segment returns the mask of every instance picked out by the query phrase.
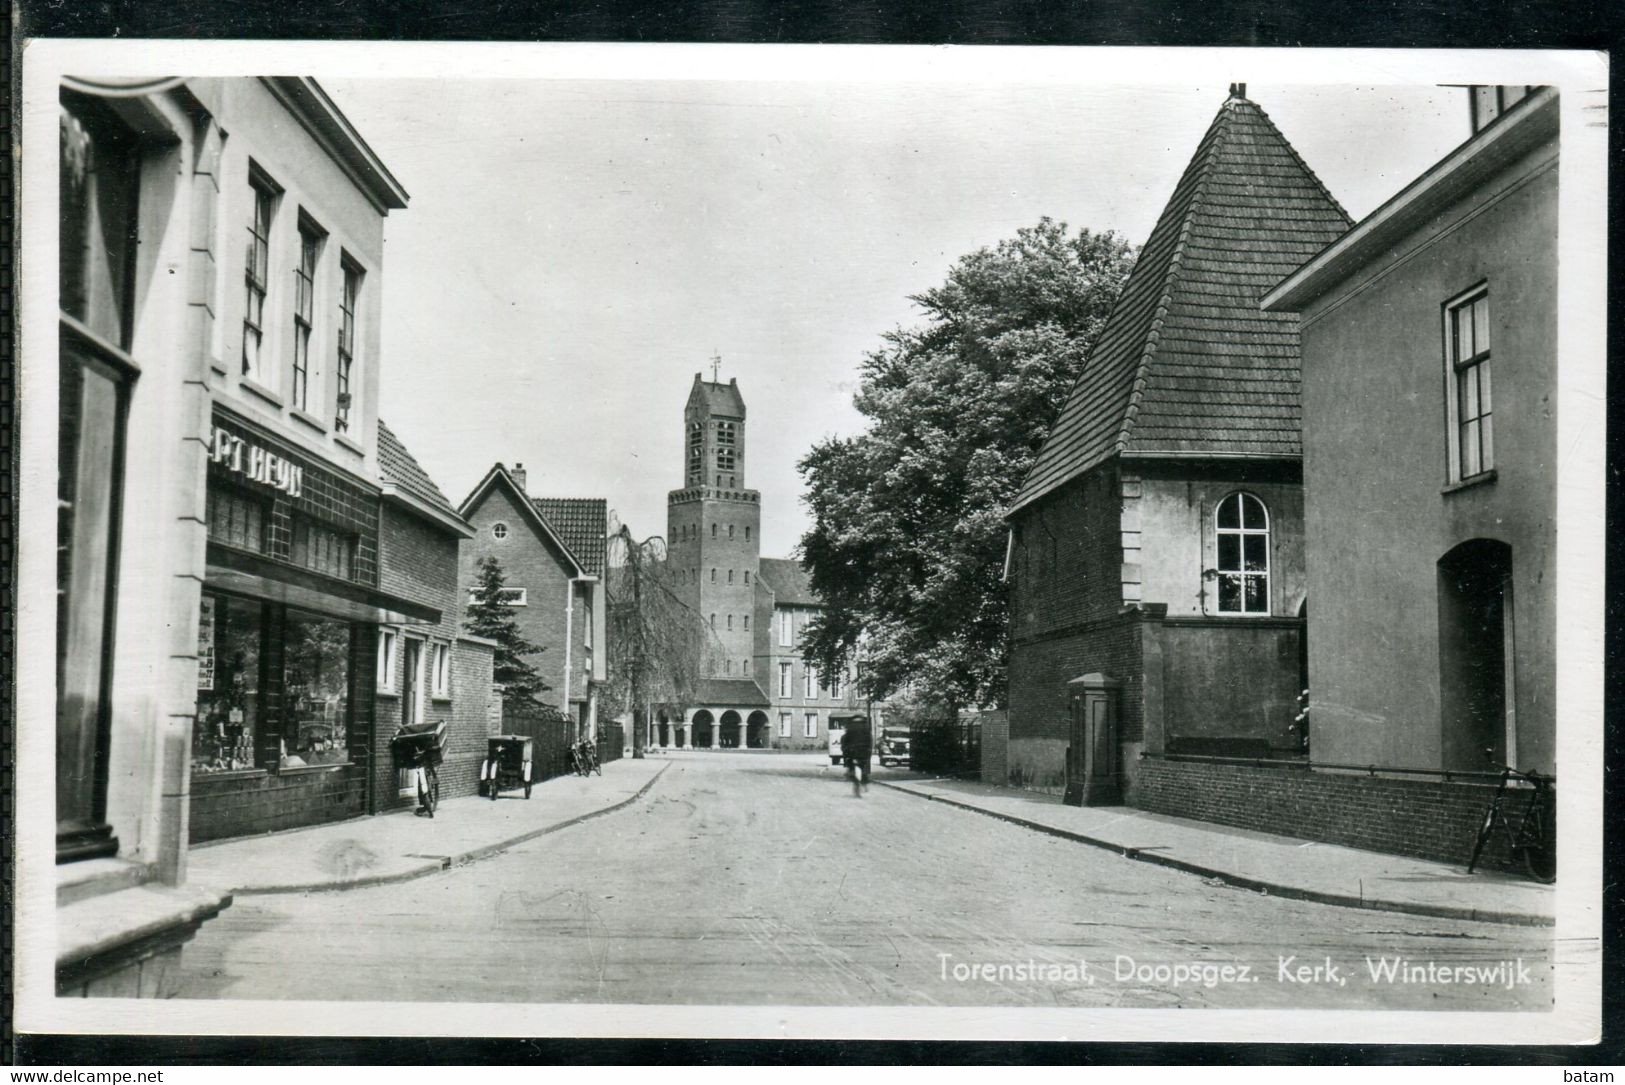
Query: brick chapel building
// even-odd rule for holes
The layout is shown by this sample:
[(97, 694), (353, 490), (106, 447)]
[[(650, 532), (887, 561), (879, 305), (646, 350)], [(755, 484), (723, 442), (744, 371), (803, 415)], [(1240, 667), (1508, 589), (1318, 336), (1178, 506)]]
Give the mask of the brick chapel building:
[(668, 494), (668, 556), (680, 598), (703, 619), (709, 631), (708, 671), (694, 705), (660, 711), (651, 724), (650, 745), (684, 748), (824, 748), (828, 742), (831, 715), (857, 707), (852, 674), (824, 676), (802, 658), (801, 645), (806, 626), (822, 607), (798, 561), (760, 556), (761, 496), (746, 484), (746, 408), (735, 379), (725, 384), (695, 376), (684, 412), (684, 486)]
[(1301, 748), (1293, 724), (1303, 683), (1304, 569), (1298, 323), (1294, 315), (1259, 311), (1264, 292), (1348, 228), (1350, 219), (1259, 106), (1235, 85), (1179, 180), (1048, 439), (1010, 509), (1011, 653), (1007, 780), (1024, 786), (1059, 787), (1065, 782), (1074, 678), (1093, 675), (1117, 700), (1118, 740), (1110, 754), (1127, 802), (1136, 802), (1143, 759), (1173, 753), (1291, 757)]

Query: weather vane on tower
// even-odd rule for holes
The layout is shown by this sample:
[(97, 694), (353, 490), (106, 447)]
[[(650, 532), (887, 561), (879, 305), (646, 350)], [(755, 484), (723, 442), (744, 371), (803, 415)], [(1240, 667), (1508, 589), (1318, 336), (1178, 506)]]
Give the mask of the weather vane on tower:
[(720, 354), (714, 349), (713, 355), (711, 359), (713, 368), (713, 383), (720, 383), (719, 373), (721, 361)]

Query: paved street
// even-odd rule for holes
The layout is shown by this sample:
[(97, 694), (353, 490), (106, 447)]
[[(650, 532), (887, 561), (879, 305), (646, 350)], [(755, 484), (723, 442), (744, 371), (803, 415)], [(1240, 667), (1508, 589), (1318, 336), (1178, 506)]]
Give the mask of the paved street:
[[(1542, 1009), (1550, 1004), (1551, 931), (1361, 911), (1264, 897), (876, 786), (861, 801), (820, 755), (673, 753), (670, 767), (643, 800), (484, 860), (412, 881), (340, 892), (240, 897), (186, 949), (183, 996), (203, 998), (747, 1004)], [(1424, 974), (1372, 981), (1366, 958), (1419, 965)], [(1439, 976), (1459, 965), (1492, 970)]]

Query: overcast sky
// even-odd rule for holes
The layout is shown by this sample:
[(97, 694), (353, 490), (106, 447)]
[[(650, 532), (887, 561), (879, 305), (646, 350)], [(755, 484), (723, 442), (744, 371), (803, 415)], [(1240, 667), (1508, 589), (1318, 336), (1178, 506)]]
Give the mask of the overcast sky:
[[(919, 318), (906, 297), (937, 284), (957, 256), (995, 243), (1045, 215), (1142, 243), (1227, 92), (1225, 85), (1108, 88), (1076, 85), (407, 80), (323, 79), (323, 84), (411, 194), (410, 206), (386, 220), (382, 414), (456, 504), (496, 460), (525, 463), (533, 495), (603, 497), (641, 536), (665, 532), (665, 492), (682, 484), (681, 413), (691, 380), (720, 352), (722, 379), (737, 378), (748, 408), (748, 485), (763, 492), (763, 554), (789, 555), (807, 524), (795, 462), (823, 435), (857, 433), (864, 421), (850, 404), (861, 359), (887, 329)], [(1355, 219), (1369, 212), (1468, 135), (1464, 91), (1431, 86), (1366, 88), (1251, 85), (1247, 90)]]

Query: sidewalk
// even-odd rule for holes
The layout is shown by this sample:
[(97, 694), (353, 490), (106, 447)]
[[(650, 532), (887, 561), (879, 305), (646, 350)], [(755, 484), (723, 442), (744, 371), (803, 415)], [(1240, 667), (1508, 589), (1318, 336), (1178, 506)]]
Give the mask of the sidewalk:
[(894, 789), (1005, 820), (1049, 834), (1267, 894), (1322, 903), (1384, 911), (1516, 925), (1551, 926), (1555, 923), (1556, 887), (1497, 873), (1465, 874), (1465, 867), (1273, 835), (1120, 807), (1075, 807), (1062, 804), (1059, 797), (967, 781), (921, 778), (874, 781)]
[(433, 819), (405, 811), (272, 834), (197, 845), (189, 851), (187, 882), (242, 894), (290, 893), (353, 888), (411, 879), (500, 852), (509, 847), (625, 806), (642, 797), (669, 763), (665, 758), (623, 759), (604, 765), (602, 777), (561, 776), (535, 785), (528, 801), (521, 790), (504, 791), (496, 801), (476, 796), (443, 800)]

